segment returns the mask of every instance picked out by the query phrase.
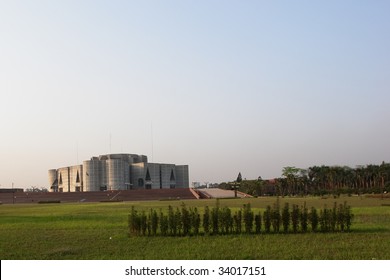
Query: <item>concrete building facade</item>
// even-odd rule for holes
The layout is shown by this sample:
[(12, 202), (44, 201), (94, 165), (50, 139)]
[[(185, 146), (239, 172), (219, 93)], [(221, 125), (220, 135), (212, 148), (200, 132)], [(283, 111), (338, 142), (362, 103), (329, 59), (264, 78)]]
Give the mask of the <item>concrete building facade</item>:
[(133, 154), (110, 154), (97, 157), (93, 157), (89, 160), (84, 161), (82, 165), (72, 166), (49, 170), (48, 175), (49, 183), (51, 192), (73, 192), (115, 190), (144, 189), (188, 188), (189, 188), (189, 170), (188, 165), (181, 165), (158, 163), (148, 163), (146, 156)]
[(83, 181), (82, 179), (83, 165), (75, 165), (77, 166), (72, 166), (49, 170), (49, 182), (51, 182), (50, 187), (50, 191), (73, 192), (79, 192), (83, 190)]

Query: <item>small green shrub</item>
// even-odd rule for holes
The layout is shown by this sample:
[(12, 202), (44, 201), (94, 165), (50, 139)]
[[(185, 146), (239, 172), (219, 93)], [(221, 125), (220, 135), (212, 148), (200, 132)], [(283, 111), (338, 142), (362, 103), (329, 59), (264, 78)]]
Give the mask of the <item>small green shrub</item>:
[(311, 230), (314, 232), (316, 232), (318, 228), (319, 219), (317, 211), (313, 206), (311, 209), (309, 220), (310, 220), (311, 228)]
[(306, 206), (306, 202), (304, 202), (304, 204), (301, 209), (300, 214), (300, 222), (301, 230), (303, 233), (307, 232), (308, 226), (308, 221), (309, 217), (308, 210)]
[(261, 213), (259, 212), (260, 213), (256, 214), (254, 220), (255, 218), (255, 233), (257, 234), (261, 233)]
[(205, 208), (203, 216), (203, 227), (205, 234), (209, 234), (210, 232), (210, 210), (208, 206), (205, 206)]
[(270, 233), (272, 227), (272, 232), (276, 233), (280, 233), (280, 225), (282, 225), (284, 233), (296, 233), (300, 232), (304, 233), (308, 231), (308, 225), (310, 224), (312, 232), (338, 232), (350, 231), (353, 218), (350, 207), (346, 203), (338, 205), (335, 203), (332, 209), (328, 209), (326, 206), (318, 212), (313, 206), (309, 212), (305, 203), (300, 209), (297, 205), (293, 205), (291, 211), (287, 202), (280, 213), (279, 202), (274, 204), (272, 209), (268, 204), (262, 216), (260, 212), (255, 215), (251, 208), (251, 204), (245, 204), (232, 215), (232, 210), (228, 207), (219, 207), (219, 201), (217, 205), (211, 209), (207, 205), (204, 209), (202, 218), (197, 208), (188, 208), (183, 204), (175, 209), (169, 205), (166, 215), (161, 209), (159, 215), (155, 209), (149, 209), (149, 213), (144, 211), (139, 212), (132, 206), (128, 218), (128, 229), (129, 235), (155, 236), (159, 235), (166, 236), (189, 236), (202, 234), (207, 235), (211, 234), (215, 235), (224, 234), (240, 234), (244, 232), (247, 234), (260, 234), (262, 231), (262, 223), (264, 223), (264, 233)]
[(300, 210), (298, 206), (294, 204), (292, 210), (291, 217), (292, 223), (292, 227), (293, 233), (297, 233), (299, 228), (300, 220), (301, 216), (300, 214)]
[(245, 228), (245, 233), (249, 234), (252, 232), (254, 216), (253, 212), (252, 212), (250, 203), (243, 205), (243, 217)]
[(284, 233), (288, 233), (290, 222), (290, 215), (289, 204), (287, 203), (285, 203), (285, 205), (282, 211), (282, 215), (281, 216), (283, 228)]
[(265, 231), (266, 233), (270, 233), (271, 229), (272, 216), (271, 211), (272, 211), (270, 206), (267, 206), (266, 210), (265, 211), (263, 216), (264, 220)]

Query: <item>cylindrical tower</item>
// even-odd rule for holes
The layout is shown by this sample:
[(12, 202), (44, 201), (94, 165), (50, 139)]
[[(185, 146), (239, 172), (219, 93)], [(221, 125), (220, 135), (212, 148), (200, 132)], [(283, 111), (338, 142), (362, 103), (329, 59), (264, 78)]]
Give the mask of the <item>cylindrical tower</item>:
[(129, 164), (125, 161), (121, 159), (109, 159), (106, 161), (107, 165), (107, 172), (108, 189), (111, 190), (125, 190), (130, 183)]
[(52, 169), (48, 171), (49, 189), (50, 192), (56, 192), (58, 189), (57, 172), (57, 170), (56, 169)]
[(99, 177), (101, 162), (98, 160), (91, 159), (83, 162), (83, 170), (84, 186), (84, 190), (87, 191), (99, 191), (100, 189), (100, 182)]

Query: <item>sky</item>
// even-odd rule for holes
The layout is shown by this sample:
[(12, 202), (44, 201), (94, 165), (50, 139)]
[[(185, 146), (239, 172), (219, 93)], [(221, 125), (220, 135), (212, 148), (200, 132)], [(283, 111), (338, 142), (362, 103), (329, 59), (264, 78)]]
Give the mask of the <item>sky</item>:
[(247, 179), (280, 177), (284, 166), (309, 167), (315, 165), (343, 165), (352, 166), (390, 162), (390, 1), (224, 1), (220, 0), (194, 1), (117, 1), (43, 1), (0, 0), (0, 187), (48, 187), (47, 169), (79, 164), (93, 156), (111, 153), (131, 153), (147, 155), (150, 162), (189, 164), (190, 181), (221, 182), (234, 180), (239, 172)]

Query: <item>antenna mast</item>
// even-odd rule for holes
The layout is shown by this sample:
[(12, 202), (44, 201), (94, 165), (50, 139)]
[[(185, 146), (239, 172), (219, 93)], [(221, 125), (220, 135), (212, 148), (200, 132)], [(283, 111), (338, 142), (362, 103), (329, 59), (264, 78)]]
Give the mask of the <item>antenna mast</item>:
[(151, 142), (152, 156), (152, 163), (153, 161), (154, 152), (153, 141), (153, 122), (151, 122)]
[(111, 135), (111, 131), (109, 134), (109, 151), (111, 155), (111, 140), (112, 136)]

